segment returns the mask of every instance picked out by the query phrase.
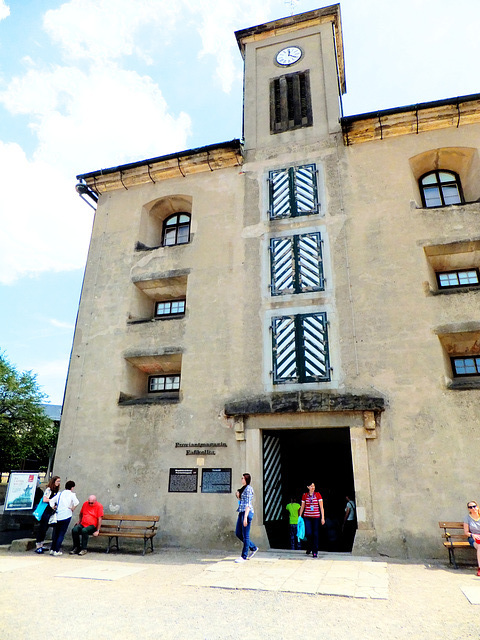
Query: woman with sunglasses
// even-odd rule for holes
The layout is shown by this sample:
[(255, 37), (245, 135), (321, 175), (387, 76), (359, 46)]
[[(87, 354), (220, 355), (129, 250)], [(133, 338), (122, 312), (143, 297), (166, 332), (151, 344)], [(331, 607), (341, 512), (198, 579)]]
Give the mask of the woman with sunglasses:
[(477, 503), (474, 501), (467, 502), (468, 514), (464, 521), (464, 531), (468, 538), (470, 545), (476, 549), (477, 555), (477, 563), (478, 565), (477, 576), (480, 576), (480, 512)]

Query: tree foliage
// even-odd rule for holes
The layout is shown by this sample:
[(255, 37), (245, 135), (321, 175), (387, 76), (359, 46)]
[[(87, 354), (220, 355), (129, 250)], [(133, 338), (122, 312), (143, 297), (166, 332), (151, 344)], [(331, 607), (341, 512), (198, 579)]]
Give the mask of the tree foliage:
[(8, 361), (4, 354), (0, 353), (0, 470), (5, 471), (24, 468), (25, 460), (43, 460), (48, 459), (48, 450), (55, 445), (58, 433), (58, 429), (43, 410), (41, 403), (45, 396), (39, 389), (36, 377), (32, 372), (18, 372), (14, 366)]

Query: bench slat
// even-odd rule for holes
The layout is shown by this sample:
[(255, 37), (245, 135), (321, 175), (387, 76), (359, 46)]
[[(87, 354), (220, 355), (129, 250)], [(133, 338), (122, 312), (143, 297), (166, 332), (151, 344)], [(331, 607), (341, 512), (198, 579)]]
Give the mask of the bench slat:
[(103, 520), (107, 520), (110, 521), (114, 520), (135, 521), (158, 522), (160, 517), (158, 516), (137, 515), (115, 514), (107, 514), (103, 516)]
[[(118, 552), (118, 538), (144, 539), (144, 544), (143, 556), (147, 549), (147, 541), (150, 540), (151, 551), (153, 552), (153, 539), (156, 535), (160, 516), (119, 514), (107, 514), (103, 516), (101, 526), (99, 533), (99, 537), (109, 537), (107, 553), (109, 553), (111, 546), (116, 547)], [(116, 539), (117, 543), (112, 545), (113, 539)]]

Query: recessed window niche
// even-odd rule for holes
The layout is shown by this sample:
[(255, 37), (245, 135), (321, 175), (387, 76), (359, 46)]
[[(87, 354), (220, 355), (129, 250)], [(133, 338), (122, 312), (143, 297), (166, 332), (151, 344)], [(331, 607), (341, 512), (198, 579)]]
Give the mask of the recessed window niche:
[(183, 213), (191, 216), (193, 199), (191, 196), (178, 194), (157, 199), (145, 205), (142, 212), (141, 221), (137, 246), (137, 250), (147, 250), (157, 248), (164, 244), (163, 239), (164, 222), (168, 218), (177, 213)]

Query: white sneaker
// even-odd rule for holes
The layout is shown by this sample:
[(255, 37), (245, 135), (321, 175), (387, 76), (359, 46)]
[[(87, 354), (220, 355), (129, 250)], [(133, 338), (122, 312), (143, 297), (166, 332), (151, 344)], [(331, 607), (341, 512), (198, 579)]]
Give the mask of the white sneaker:
[(59, 556), (62, 555), (62, 551), (56, 551), (58, 552), (53, 552), (54, 557), (55, 556)]
[(235, 560), (235, 563), (242, 563), (246, 561), (247, 560), (242, 557), (240, 557)]
[(251, 552), (247, 559), (250, 560), (258, 551), (258, 546), (256, 549)]
[(52, 550), (50, 550), (49, 555), (53, 556), (55, 552)]

